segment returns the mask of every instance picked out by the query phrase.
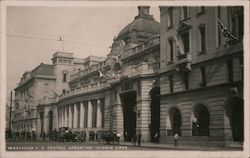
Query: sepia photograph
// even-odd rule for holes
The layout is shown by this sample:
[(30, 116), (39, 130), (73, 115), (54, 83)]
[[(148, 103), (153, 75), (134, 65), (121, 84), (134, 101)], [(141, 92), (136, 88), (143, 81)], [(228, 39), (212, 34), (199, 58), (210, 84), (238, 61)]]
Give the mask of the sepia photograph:
[(190, 6), (183, 3), (174, 3), (170, 5), (166, 3), (121, 3), (109, 2), (111, 5), (96, 2), (90, 5), (36, 5), (12, 5), (6, 4), (1, 6), (5, 13), (5, 17), (1, 26), (3, 31), (0, 37), (5, 40), (4, 51), (1, 55), (6, 64), (0, 63), (5, 67), (5, 71), (1, 73), (1, 78), (6, 78), (1, 83), (4, 87), (1, 115), (5, 115), (1, 125), (4, 139), (1, 147), (4, 154), (16, 154), (39, 152), (58, 157), (63, 152), (73, 151), (81, 153), (80, 157), (88, 157), (88, 151), (93, 154), (102, 153), (123, 153), (128, 156), (136, 157), (136, 153), (146, 152), (145, 157), (164, 157), (159, 152), (170, 153), (176, 157), (178, 153), (197, 152), (199, 157), (209, 156), (205, 153), (220, 151), (222, 155), (243, 157), (248, 148), (249, 136), (245, 132), (249, 125), (246, 115), (248, 109), (245, 104), (246, 54), (245, 55), (246, 28), (245, 19), (249, 17), (248, 12), (249, 7), (245, 3), (229, 4), (212, 3), (208, 6), (200, 2)]

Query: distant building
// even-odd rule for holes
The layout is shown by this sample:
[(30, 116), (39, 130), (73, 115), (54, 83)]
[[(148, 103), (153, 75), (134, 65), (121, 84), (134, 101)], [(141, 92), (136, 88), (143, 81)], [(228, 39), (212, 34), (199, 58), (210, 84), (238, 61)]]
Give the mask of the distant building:
[(14, 102), (15, 108), (13, 116), (13, 128), (21, 130), (34, 130), (38, 132), (42, 130), (47, 132), (53, 128), (57, 128), (56, 116), (55, 108), (56, 108), (55, 104), (59, 95), (66, 91), (68, 88), (68, 83), (70, 78), (70, 74), (74, 73), (74, 71), (78, 71), (84, 67), (83, 62), (78, 59), (74, 59), (72, 53), (58, 52), (54, 54), (52, 59), (53, 63), (52, 65), (42, 63), (34, 69), (32, 71), (28, 71), (24, 73), (18, 85), (15, 89), (15, 98)]
[(243, 21), (243, 7), (187, 7), (160, 7), (161, 25), (161, 65), (160, 76), (161, 98), (161, 124), (160, 129), (161, 131), (160, 142), (167, 142), (172, 139), (172, 134), (177, 133), (182, 136), (183, 140), (191, 142), (212, 142), (214, 141), (228, 143), (232, 141), (242, 141), (244, 136), (243, 131), (244, 119), (243, 102)]

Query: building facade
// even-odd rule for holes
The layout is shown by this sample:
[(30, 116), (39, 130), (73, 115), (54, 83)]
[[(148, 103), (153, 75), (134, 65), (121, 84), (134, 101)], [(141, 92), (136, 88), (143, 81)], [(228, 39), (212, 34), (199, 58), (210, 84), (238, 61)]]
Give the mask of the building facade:
[[(110, 52), (105, 59), (99, 60), (91, 57), (86, 61), (85, 65), (87, 65), (85, 69), (71, 76), (71, 80), (69, 84), (70, 89), (64, 94), (59, 97), (58, 105), (59, 121), (59, 127), (69, 127), (75, 130), (82, 130), (87, 131), (87, 136), (99, 130), (105, 130), (118, 131), (122, 134), (122, 139), (130, 141), (133, 135), (136, 131), (140, 130), (144, 140), (151, 140), (150, 135), (155, 128), (149, 128), (156, 126), (151, 120), (151, 100), (150, 91), (155, 87), (159, 87), (159, 82), (157, 77), (159, 69), (160, 51), (160, 41), (159, 37), (160, 29), (160, 23), (154, 20), (153, 16), (149, 14), (149, 7), (138, 7), (138, 14), (133, 21), (124, 28), (120, 32), (115, 38)], [(155, 96), (158, 108), (159, 113), (159, 97)], [(157, 126), (159, 131), (159, 124)], [(157, 117), (160, 118), (158, 113)], [(91, 63), (97, 62), (91, 65)]]
[[(75, 59), (72, 53), (57, 52), (52, 57), (53, 65), (40, 64), (34, 71), (25, 73), (19, 85), (15, 90), (16, 100), (20, 100), (15, 112), (18, 117), (14, 119), (14, 128), (25, 129), (35, 128), (37, 132), (43, 131), (48, 132), (55, 128), (68, 127), (74, 131), (86, 131), (88, 139), (94, 139), (93, 134), (100, 130), (120, 131), (122, 140), (130, 141), (134, 134), (141, 131), (143, 141), (156, 141), (154, 136), (158, 135), (162, 144), (171, 142), (175, 133), (181, 135), (181, 141), (192, 142), (209, 142), (218, 141), (222, 144), (234, 141), (243, 141), (243, 34), (243, 7), (180, 7), (160, 6), (160, 17), (161, 23), (157, 22), (149, 12), (149, 6), (139, 6), (137, 15), (133, 21), (123, 28), (113, 42), (110, 53), (105, 58), (92, 56), (84, 59)], [(28, 108), (31, 113), (27, 116), (19, 116)], [(52, 71), (41, 71), (45, 68)], [(49, 96), (48, 91), (53, 91)], [(46, 83), (49, 85), (46, 90)], [(26, 101), (24, 105), (21, 101)]]
[(68, 89), (68, 84), (71, 74), (84, 68), (83, 59), (79, 59), (73, 58), (73, 53), (56, 52), (52, 58), (53, 64), (41, 64), (31, 71), (28, 71), (24, 73), (18, 85), (15, 89), (15, 96), (14, 111), (13, 113), (14, 117), (12, 120), (14, 129), (18, 129), (21, 131), (29, 131), (33, 130), (39, 133), (43, 131), (47, 132), (53, 128), (57, 128), (56, 116), (56, 102), (60, 94)]
[(161, 101), (161, 114), (160, 129), (161, 133), (160, 142), (166, 142), (171, 141), (172, 134), (179, 133), (184, 141), (195, 142), (201, 141), (210, 142), (217, 141), (226, 143), (233, 141), (243, 141), (243, 119), (244, 115), (243, 106), (243, 26), (243, 7), (160, 7), (161, 17), (161, 68), (160, 73)]

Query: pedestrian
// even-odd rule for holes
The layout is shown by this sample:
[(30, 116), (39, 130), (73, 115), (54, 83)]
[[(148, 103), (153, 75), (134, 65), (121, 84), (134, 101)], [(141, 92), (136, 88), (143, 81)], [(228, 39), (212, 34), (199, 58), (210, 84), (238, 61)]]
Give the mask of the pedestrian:
[(174, 145), (176, 148), (177, 145), (179, 136), (178, 133), (175, 133), (174, 138)]
[(121, 135), (118, 131), (116, 134), (117, 139), (117, 143), (119, 146), (120, 143), (120, 139)]
[(136, 146), (137, 137), (135, 132), (132, 138), (132, 145), (135, 146)]
[(16, 139), (19, 140), (20, 138), (20, 133), (18, 129), (17, 128), (16, 135)]
[(157, 132), (156, 131), (154, 138), (156, 143), (160, 142), (159, 141), (159, 137)]
[(43, 141), (45, 141), (46, 135), (45, 131), (43, 129), (42, 133), (42, 137)]
[(141, 146), (141, 136), (142, 136), (140, 131), (138, 131), (138, 137), (137, 135), (138, 139), (138, 146)]

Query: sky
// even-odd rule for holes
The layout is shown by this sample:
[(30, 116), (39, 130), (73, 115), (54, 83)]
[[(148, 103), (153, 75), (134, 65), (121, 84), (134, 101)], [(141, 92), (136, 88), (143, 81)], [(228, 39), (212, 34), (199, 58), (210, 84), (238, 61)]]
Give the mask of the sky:
[[(134, 17), (138, 14), (137, 6), (123, 7), (50, 7), (46, 6), (42, 7), (26, 6), (9, 6), (7, 9), (7, 13), (6, 17), (7, 21), (6, 31), (7, 49), (7, 94), (16, 87), (25, 71), (32, 70), (41, 63), (51, 64), (51, 59), (53, 54), (58, 51), (73, 52), (75, 57), (85, 58), (90, 55), (101, 56), (105, 56), (109, 53), (113, 40), (126, 25), (133, 21)], [(159, 7), (151, 7), (150, 12), (159, 23)], [(60, 41), (61, 38), (64, 42)]]

